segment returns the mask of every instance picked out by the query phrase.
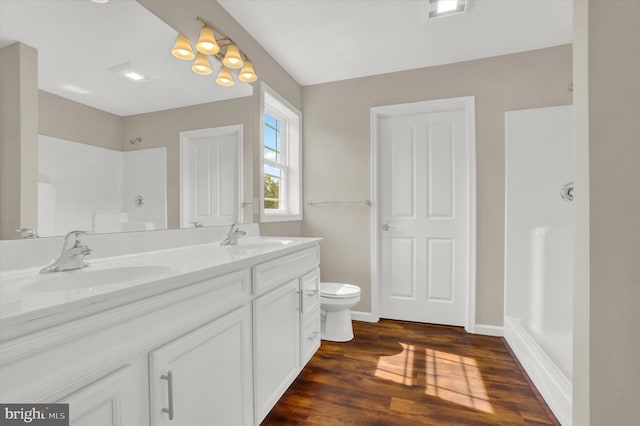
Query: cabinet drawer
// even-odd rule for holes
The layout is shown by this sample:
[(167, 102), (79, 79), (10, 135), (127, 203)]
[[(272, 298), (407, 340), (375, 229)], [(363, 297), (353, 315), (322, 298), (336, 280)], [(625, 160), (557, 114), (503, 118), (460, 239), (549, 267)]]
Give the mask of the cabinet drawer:
[(305, 249), (258, 265), (253, 268), (253, 291), (256, 296), (264, 293), (292, 279), (296, 279), (306, 272), (319, 266), (319, 247), (316, 246), (311, 248)]
[(301, 300), (301, 312), (303, 322), (311, 314), (320, 307), (320, 271), (318, 267), (316, 269), (302, 276), (300, 280)]
[(321, 311), (318, 309), (313, 313), (303, 322), (300, 330), (301, 334), (301, 367), (304, 367), (320, 347), (321, 335)]

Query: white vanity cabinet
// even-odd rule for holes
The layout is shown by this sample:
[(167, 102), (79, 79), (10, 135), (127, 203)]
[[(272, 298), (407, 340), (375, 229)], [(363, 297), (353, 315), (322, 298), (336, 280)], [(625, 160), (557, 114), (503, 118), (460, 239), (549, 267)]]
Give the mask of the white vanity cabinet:
[[(260, 423), (297, 376), (306, 362), (301, 362), (301, 356), (308, 357), (314, 353), (316, 348), (312, 352), (305, 345), (305, 354), (301, 354), (301, 334), (309, 332), (301, 326), (301, 320), (306, 319), (301, 313), (306, 303), (305, 298), (311, 299), (308, 286), (314, 279), (302, 279), (311, 271), (317, 271), (319, 264), (319, 248), (315, 246), (253, 267), (253, 285), (254, 291), (253, 314), (254, 336), (254, 384), (256, 423)], [(303, 282), (307, 284), (307, 288), (303, 288)]]
[(251, 315), (249, 306), (244, 306), (234, 311), (152, 351), (149, 355), (150, 394), (152, 425), (227, 425), (248, 426), (253, 424), (251, 345)]
[[(251, 276), (249, 268), (222, 275), (199, 279), (178, 278), (163, 292), (101, 312), (0, 343), (0, 401), (5, 402), (55, 402), (70, 403), (71, 426), (117, 425), (121, 426), (222, 424), (253, 425), (251, 345)], [(173, 369), (174, 381), (173, 397), (175, 419), (180, 421), (167, 422), (168, 416), (160, 410), (169, 406), (168, 383), (159, 377)], [(231, 422), (215, 423), (216, 415)], [(198, 415), (206, 415), (206, 421), (196, 421)]]
[(300, 337), (301, 367), (304, 367), (319, 348), (321, 343), (321, 322), (320, 299), (320, 269), (316, 268), (300, 278), (301, 303), (300, 316), (301, 325), (300, 330)]
[[(212, 252), (227, 260), (228, 264), (190, 270), (111, 293), (103, 297), (38, 312), (39, 317), (15, 318), (0, 325), (0, 400), (4, 403), (70, 403), (71, 426), (197, 426), (201, 425), (244, 426), (260, 424), (320, 345), (319, 258), (319, 240), (300, 239), (297, 246), (248, 255), (239, 262), (233, 258), (256, 248), (247, 243), (247, 247), (221, 248), (218, 244)], [(204, 247), (193, 247), (194, 253), (177, 252), (176, 257), (181, 261), (208, 262)], [(161, 255), (170, 260), (170, 252)]]

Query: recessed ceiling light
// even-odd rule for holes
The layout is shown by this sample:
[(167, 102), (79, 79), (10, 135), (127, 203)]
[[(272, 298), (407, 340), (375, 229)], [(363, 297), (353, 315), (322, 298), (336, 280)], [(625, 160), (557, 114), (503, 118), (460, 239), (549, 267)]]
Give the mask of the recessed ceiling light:
[(90, 0), (91, 2), (101, 4), (107, 3), (110, 1), (108, 0)]
[(467, 5), (467, 0), (429, 0), (429, 8), (428, 17), (433, 18), (442, 17), (465, 12)]
[(145, 76), (136, 72), (132, 71), (124, 73), (124, 76), (130, 79), (135, 81), (144, 80), (145, 78)]
[(122, 77), (132, 81), (139, 82), (147, 81), (156, 78), (155, 76), (136, 65), (131, 63), (125, 63), (112, 67), (108, 68), (108, 70)]

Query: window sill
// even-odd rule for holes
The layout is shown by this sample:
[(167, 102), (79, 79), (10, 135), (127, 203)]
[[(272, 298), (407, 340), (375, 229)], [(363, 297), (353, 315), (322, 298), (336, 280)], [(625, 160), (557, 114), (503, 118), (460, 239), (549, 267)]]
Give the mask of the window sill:
[(293, 215), (291, 214), (265, 214), (262, 211), (260, 217), (260, 222), (277, 222), (298, 221), (302, 221), (302, 214)]

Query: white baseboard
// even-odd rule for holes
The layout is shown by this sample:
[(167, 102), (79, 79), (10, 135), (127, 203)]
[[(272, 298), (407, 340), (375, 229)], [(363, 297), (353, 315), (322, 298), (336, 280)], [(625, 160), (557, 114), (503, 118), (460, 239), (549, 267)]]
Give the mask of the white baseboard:
[(563, 426), (572, 426), (572, 383), (540, 347), (519, 321), (512, 318), (505, 318), (505, 337), (509, 346), (552, 411)]
[(375, 323), (379, 321), (379, 318), (374, 316), (372, 313), (368, 312), (351, 311), (351, 314), (352, 320)]
[(476, 334), (492, 336), (503, 337), (504, 335), (504, 326), (499, 326), (480, 324), (475, 324), (473, 334)]

